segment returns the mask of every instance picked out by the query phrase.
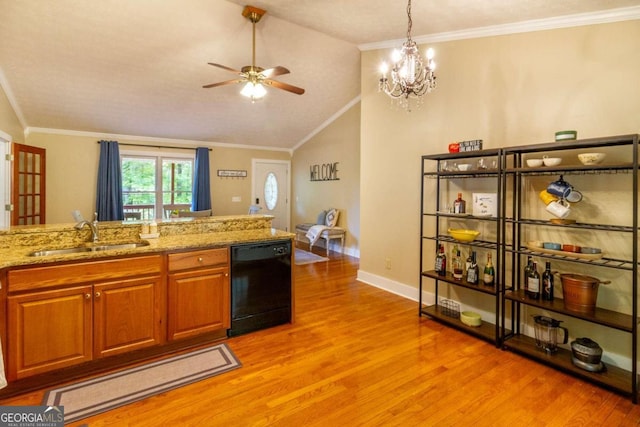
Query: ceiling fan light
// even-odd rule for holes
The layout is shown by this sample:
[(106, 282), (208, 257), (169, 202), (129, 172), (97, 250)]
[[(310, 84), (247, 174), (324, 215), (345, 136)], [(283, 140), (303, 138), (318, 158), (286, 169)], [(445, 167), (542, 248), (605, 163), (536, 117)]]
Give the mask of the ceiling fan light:
[(263, 98), (266, 94), (266, 90), (263, 85), (259, 83), (247, 82), (243, 88), (240, 93), (244, 96), (250, 98), (254, 100)]
[(259, 83), (254, 85), (254, 91), (253, 98), (255, 99), (259, 99), (265, 96), (267, 92), (263, 85)]

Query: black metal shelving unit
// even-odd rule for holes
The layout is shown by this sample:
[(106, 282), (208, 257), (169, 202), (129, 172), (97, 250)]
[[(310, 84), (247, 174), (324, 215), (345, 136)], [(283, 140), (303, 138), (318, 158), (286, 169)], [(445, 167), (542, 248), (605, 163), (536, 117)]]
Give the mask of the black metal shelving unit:
[[(502, 229), (501, 225), (499, 204), (496, 208), (498, 212), (496, 217), (453, 214), (443, 211), (443, 197), (453, 201), (454, 193), (443, 189), (443, 183), (454, 182), (462, 186), (467, 182), (486, 181), (485, 192), (490, 193), (495, 192), (497, 201), (501, 200), (502, 182), (500, 162), (502, 152), (497, 149), (468, 152), (439, 154), (422, 156), (422, 163), (420, 244), (419, 315), (425, 316), (491, 342), (497, 346), (501, 346), (503, 329), (500, 324), (504, 287), (500, 271), (505, 271), (501, 268), (503, 251), (500, 247)], [(449, 249), (455, 244), (492, 252), (496, 274), (494, 286), (476, 285), (454, 279), (450, 273), (445, 276), (438, 275), (433, 268), (436, 250), (442, 244)], [(460, 321), (458, 313), (449, 309), (444, 303), (446, 299), (442, 298), (442, 288), (450, 286), (467, 289), (490, 298), (494, 306), (495, 324), (484, 321), (477, 327), (468, 326)], [(454, 221), (475, 225), (482, 224), (495, 230), (495, 239), (478, 239), (471, 242), (458, 242), (447, 234), (447, 227), (443, 226)], [(477, 162), (481, 159), (485, 160), (484, 168), (473, 165), (471, 170), (465, 171), (456, 170), (451, 164), (458, 162)], [(432, 283), (433, 284), (434, 304), (427, 305), (423, 299), (423, 291)], [(426, 235), (426, 221), (433, 221), (433, 233)], [(435, 200), (424, 195), (426, 190), (433, 190), (436, 195)], [(467, 203), (467, 211), (471, 210), (471, 204)], [(469, 190), (461, 192), (471, 195)]]
[[(639, 385), (638, 366), (638, 135), (627, 135), (503, 148), (502, 154), (502, 189), (512, 191), (511, 200), (501, 199), (503, 236), (510, 236), (501, 244), (503, 265), (509, 264), (511, 274), (505, 275), (504, 279), (512, 289), (503, 292), (504, 303), (512, 306), (512, 316), (507, 318), (503, 309), (501, 320), (503, 331), (503, 348), (519, 353), (602, 386), (630, 396), (634, 403), (638, 402)], [(608, 224), (581, 222), (570, 224), (552, 224), (548, 221), (527, 217), (525, 196), (529, 193), (524, 183), (533, 177), (559, 175), (584, 175), (596, 179), (602, 175), (625, 174), (629, 177), (631, 190), (629, 195), (631, 214), (630, 222), (623, 224)], [(627, 277), (626, 282), (630, 282), (631, 304), (630, 313), (624, 313), (596, 306), (594, 313), (583, 313), (567, 310), (561, 298), (551, 301), (531, 300), (526, 297), (521, 274), (525, 259), (528, 255), (545, 260), (553, 260), (574, 265), (580, 272), (603, 269), (615, 269)], [(521, 326), (530, 322), (522, 314), (524, 307), (558, 314), (579, 320), (582, 331), (577, 331), (578, 335), (587, 335), (594, 325), (623, 332), (629, 336), (631, 369), (623, 369), (606, 363), (602, 372), (590, 372), (573, 365), (571, 351), (563, 348), (553, 354), (548, 354), (536, 347), (535, 340), (522, 332)], [(630, 244), (631, 256), (627, 259), (604, 256), (600, 259), (583, 259), (558, 251), (547, 251), (533, 248), (524, 240), (526, 236), (547, 229), (553, 231), (592, 233), (619, 233)], [(604, 151), (614, 149), (628, 154), (621, 161), (585, 166), (578, 162), (575, 154), (586, 151)], [(538, 157), (547, 153), (556, 156), (569, 157), (576, 160), (558, 166), (531, 168), (524, 165), (527, 157)]]

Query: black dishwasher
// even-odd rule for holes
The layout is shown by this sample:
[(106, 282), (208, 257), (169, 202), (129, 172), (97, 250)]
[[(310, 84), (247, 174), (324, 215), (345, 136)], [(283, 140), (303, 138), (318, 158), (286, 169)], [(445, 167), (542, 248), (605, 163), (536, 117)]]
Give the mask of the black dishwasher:
[(228, 336), (234, 336), (277, 325), (290, 322), (292, 314), (292, 302), (291, 253), (292, 247), (291, 240), (280, 240), (267, 242), (231, 245), (231, 327), (228, 331)]

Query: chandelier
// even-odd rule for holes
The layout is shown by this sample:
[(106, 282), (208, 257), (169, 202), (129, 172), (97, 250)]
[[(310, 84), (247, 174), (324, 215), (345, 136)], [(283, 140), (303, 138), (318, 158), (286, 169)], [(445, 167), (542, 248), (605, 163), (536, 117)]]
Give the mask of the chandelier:
[[(434, 54), (433, 48), (429, 48), (426, 53), (426, 65), (421, 57), (416, 44), (411, 38), (412, 21), (411, 14), (411, 0), (409, 0), (407, 7), (408, 22), (407, 39), (403, 44), (401, 50), (393, 50), (391, 69), (388, 64), (383, 62), (380, 68), (381, 76), (379, 82), (379, 91), (383, 91), (398, 102), (398, 104), (410, 111), (410, 98), (417, 99), (418, 104), (422, 103), (422, 95), (430, 92), (436, 85)], [(390, 78), (386, 77), (390, 70)]]

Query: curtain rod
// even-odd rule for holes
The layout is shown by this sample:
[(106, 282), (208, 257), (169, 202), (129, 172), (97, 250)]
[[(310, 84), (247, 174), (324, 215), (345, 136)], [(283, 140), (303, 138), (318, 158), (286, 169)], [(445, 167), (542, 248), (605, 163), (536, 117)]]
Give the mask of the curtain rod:
[[(194, 150), (197, 148), (185, 147), (168, 146), (150, 145), (143, 144), (123, 143), (118, 143), (119, 145), (128, 146), (148, 147), (149, 148), (158, 148), (181, 149), (190, 150)], [(102, 141), (96, 141), (99, 145)], [(207, 150), (212, 151), (211, 147)]]

